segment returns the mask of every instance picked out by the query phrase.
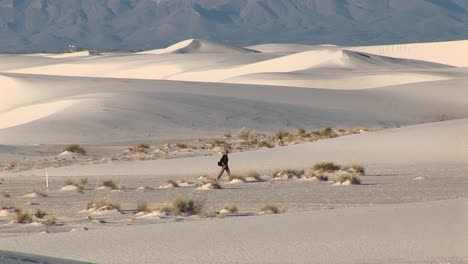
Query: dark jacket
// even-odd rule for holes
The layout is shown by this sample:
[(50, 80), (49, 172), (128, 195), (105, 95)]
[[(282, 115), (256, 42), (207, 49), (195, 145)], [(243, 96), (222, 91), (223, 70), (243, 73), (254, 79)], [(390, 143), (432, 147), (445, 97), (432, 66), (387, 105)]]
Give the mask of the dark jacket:
[(226, 154), (224, 154), (220, 160), (220, 161), (219, 163), (223, 165), (228, 165), (228, 160), (229, 162), (228, 155)]

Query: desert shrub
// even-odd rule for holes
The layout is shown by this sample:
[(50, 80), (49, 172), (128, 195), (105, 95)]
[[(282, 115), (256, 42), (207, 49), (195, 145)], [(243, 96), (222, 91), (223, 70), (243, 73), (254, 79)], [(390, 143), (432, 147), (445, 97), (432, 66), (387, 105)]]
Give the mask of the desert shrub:
[(226, 149), (231, 149), (231, 145), (226, 142), (227, 141), (221, 140), (214, 140), (209, 143), (214, 147), (220, 147)]
[(22, 224), (31, 223), (33, 222), (33, 218), (31, 214), (27, 211), (23, 210), (21, 210), (17, 212), (16, 213), (13, 217), (13, 222)]
[(278, 131), (277, 133), (276, 131), (275, 138), (278, 140), (283, 141), (283, 139), (287, 137), (288, 135), (289, 137), (289, 132), (282, 131)]
[(237, 133), (237, 137), (242, 140), (248, 141), (249, 137), (250, 132), (251, 134), (252, 129), (246, 128), (245, 127), (240, 129), (239, 130)]
[(40, 219), (44, 218), (47, 214), (44, 210), (38, 209), (37, 209), (34, 215), (36, 218)]
[(225, 205), (222, 209), (226, 210), (230, 213), (237, 213), (238, 211), (238, 207), (234, 205)]
[(103, 181), (103, 182), (101, 186), (105, 186), (115, 190), (119, 188), (118, 187), (116, 183), (114, 181), (110, 180), (107, 180)]
[(340, 166), (335, 164), (332, 162), (321, 162), (323, 163), (318, 163), (314, 165), (314, 169), (315, 171), (332, 172), (339, 170), (340, 170)]
[(181, 149), (185, 149), (188, 148), (188, 144), (184, 143), (176, 143), (176, 147)]
[(348, 166), (347, 166), (343, 168), (345, 170), (352, 173), (356, 173), (358, 174), (365, 175), (365, 168), (361, 165), (357, 164), (353, 164)]
[(82, 155), (86, 155), (86, 150), (84, 148), (77, 144), (73, 144), (68, 146), (65, 148), (65, 151), (69, 151), (70, 152), (80, 154)]
[(297, 133), (298, 135), (303, 136), (306, 132), (306, 130), (302, 128), (299, 128), (297, 131)]
[(148, 149), (151, 147), (147, 144), (142, 143), (138, 145), (137, 146), (136, 148), (140, 150), (143, 149)]
[(101, 199), (101, 200), (90, 202), (89, 201), (86, 207), (87, 210), (91, 209), (95, 209), (96, 210), (105, 206), (109, 209), (111, 210), (114, 209), (120, 211), (121, 211), (121, 207), (120, 204), (107, 199)]
[(361, 184), (361, 182), (359, 178), (357, 176), (353, 175), (347, 175), (341, 174), (343, 175), (339, 175), (332, 179), (336, 183), (343, 183), (347, 181), (348, 181), (353, 185), (357, 185)]
[(11, 198), (11, 194), (7, 192), (3, 192), (2, 194), (4, 198)]
[(227, 138), (231, 138), (233, 136), (229, 133), (227, 133), (223, 135), (225, 136), (223, 137)]
[(260, 140), (258, 143), (258, 147), (264, 147), (271, 148), (272, 146), (268, 141), (264, 140)]
[(202, 213), (203, 212), (204, 204), (198, 200), (186, 199), (179, 198), (174, 201), (173, 206), (173, 211), (174, 215), (182, 215), (180, 214), (187, 215), (197, 215)]
[(178, 183), (176, 181), (172, 180), (169, 180), (165, 183), (168, 185), (172, 185), (174, 187), (179, 187)]
[(275, 205), (270, 204), (268, 205), (263, 206), (260, 210), (261, 213), (269, 213), (276, 214), (280, 213), (280, 209)]
[(253, 178), (257, 180), (260, 180), (260, 175), (257, 171), (253, 170), (249, 170), (245, 175), (245, 177), (249, 178)]
[(320, 136), (324, 137), (329, 138), (333, 137), (333, 132), (332, 128), (328, 127), (326, 128), (321, 131), (320, 132)]
[(231, 176), (229, 176), (228, 180), (231, 181), (235, 180), (239, 180), (243, 182), (247, 181), (246, 180), (244, 176), (236, 174), (231, 174)]
[(275, 171), (272, 176), (273, 176), (273, 178), (285, 176), (287, 176), (287, 178), (297, 177), (298, 178), (302, 177), (304, 174), (304, 170), (298, 169), (285, 169), (283, 170)]
[(51, 215), (47, 217), (45, 222), (43, 222), (47, 225), (54, 225), (56, 224), (58, 219), (57, 218), (56, 216)]
[(328, 181), (329, 179), (327, 176), (323, 175), (316, 175), (314, 176), (317, 180), (322, 181)]
[(147, 203), (142, 201), (139, 201), (137, 204), (137, 206), (136, 213), (143, 212), (147, 213), (151, 212), (151, 211)]

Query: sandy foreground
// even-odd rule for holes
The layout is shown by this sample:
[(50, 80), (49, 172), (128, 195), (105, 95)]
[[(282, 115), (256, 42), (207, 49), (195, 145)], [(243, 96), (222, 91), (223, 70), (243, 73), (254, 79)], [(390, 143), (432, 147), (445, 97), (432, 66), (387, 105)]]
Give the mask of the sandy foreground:
[[(468, 263), (468, 230), (465, 226), (468, 216), (468, 78), (468, 41), (462, 41), (364, 47), (349, 47), (270, 44), (236, 48), (201, 40), (187, 40), (164, 49), (133, 53), (105, 53), (92, 57), (86, 51), (68, 54), (0, 55), (0, 92), (6, 96), (0, 97), (0, 151), (2, 206), (9, 208), (15, 206), (34, 212), (40, 208), (57, 217), (55, 225), (11, 223), (14, 214), (7, 210), (0, 211), (0, 249), (97, 263)], [(230, 156), (230, 166), (236, 174), (256, 170), (264, 180), (256, 182), (230, 182), (224, 177), (220, 182), (222, 189), (202, 189), (199, 175), (216, 175), (219, 148), (194, 150), (171, 147), (170, 156), (161, 156), (165, 149), (158, 146), (226, 139), (225, 133), (237, 133), (244, 126), (272, 136), (277, 131), (295, 131), (301, 127), (310, 132), (327, 127), (362, 132), (309, 142), (303, 141), (265, 147), (238, 148)], [(366, 174), (360, 175), (361, 185), (340, 186), (306, 178), (276, 180), (271, 177), (274, 170), (289, 169), (305, 169), (325, 160), (342, 165), (357, 163), (365, 166)], [(207, 214), (204, 218), (196, 216), (163, 217), (153, 214), (135, 215), (138, 201), (166, 206), (179, 197), (203, 200)], [(85, 211), (87, 203), (105, 198), (121, 204), (121, 211)], [(148, 153), (132, 159), (123, 158), (129, 147), (148, 142)], [(89, 151), (87, 157), (61, 153), (66, 144), (79, 143)], [(278, 205), (285, 213), (274, 215), (260, 215), (260, 208), (268, 204)], [(63, 182), (83, 179), (88, 180), (81, 194)], [(237, 205), (239, 212), (222, 216), (218, 213), (225, 204)], [(17, 263), (23, 263), (35, 256), (0, 252), (0, 256), (15, 256)], [(119, 186), (118, 190), (99, 188), (104, 180), (112, 180)], [(44, 163), (56, 160), (47, 170), (50, 186), (46, 191)], [(183, 182), (186, 186), (166, 188), (168, 180)], [(30, 164), (24, 168), (7, 166), (17, 164)]]

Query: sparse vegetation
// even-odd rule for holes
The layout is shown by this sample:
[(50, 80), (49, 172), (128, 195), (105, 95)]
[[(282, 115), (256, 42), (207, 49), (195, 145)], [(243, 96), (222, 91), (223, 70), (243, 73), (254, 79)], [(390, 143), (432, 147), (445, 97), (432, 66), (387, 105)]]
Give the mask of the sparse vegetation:
[(346, 182), (347, 181), (349, 181), (349, 184), (353, 185), (357, 185), (361, 184), (361, 183), (360, 179), (356, 176), (354, 175), (350, 175), (342, 174), (337, 176), (332, 180), (336, 183), (340, 183), (342, 184)]
[(335, 164), (332, 162), (321, 162), (323, 163), (318, 163), (314, 165), (314, 170), (316, 171), (329, 172), (333, 172), (339, 170), (340, 170), (340, 166)]
[(11, 198), (11, 194), (7, 192), (3, 191), (5, 192), (2, 192), (3, 197), (6, 198)]
[(95, 210), (105, 207), (109, 210), (113, 210), (114, 209), (120, 212), (121, 211), (121, 207), (120, 204), (107, 199), (104, 199), (96, 201), (93, 202), (89, 202), (86, 207), (87, 210)]
[(148, 149), (151, 147), (147, 144), (142, 143), (136, 146), (138, 147), (135, 149), (139, 150)]
[(86, 155), (86, 150), (84, 148), (77, 144), (73, 144), (68, 146), (65, 148), (65, 151), (67, 151), (78, 154), (85, 155)]
[(245, 175), (246, 178), (251, 178), (256, 180), (259, 181), (261, 180), (260, 174), (257, 171), (253, 170), (249, 170)]
[(238, 207), (234, 205), (225, 205), (222, 209), (222, 210), (227, 211), (230, 213), (237, 213), (238, 211)]
[(283, 178), (288, 178), (286, 179), (295, 178), (301, 178), (304, 174), (304, 170), (298, 169), (283, 169), (285, 170), (275, 171), (272, 176), (274, 179)]
[(330, 138), (334, 136), (333, 131), (333, 129), (329, 127), (326, 128), (321, 131), (320, 132), (320, 136), (324, 138)]
[(365, 175), (365, 170), (364, 166), (357, 164), (353, 164), (348, 166), (347, 166), (343, 168), (345, 170), (351, 173), (357, 173), (355, 174)]
[(176, 147), (181, 149), (185, 149), (189, 147), (188, 144), (184, 143), (176, 143)]
[(266, 214), (277, 214), (281, 212), (279, 208), (275, 205), (269, 204), (271, 205), (266, 205), (261, 208), (260, 211), (261, 213)]
[(110, 180), (107, 180), (103, 181), (103, 182), (101, 186), (104, 186), (110, 188), (114, 190), (118, 189), (118, 187), (116, 183), (114, 181)]
[(136, 214), (137, 213), (143, 212), (146, 213), (152, 212), (151, 211), (147, 203), (142, 201), (139, 201), (137, 204)]
[(15, 223), (24, 224), (31, 223), (33, 222), (33, 218), (31, 214), (27, 211), (23, 210), (21, 210), (17, 212), (16, 213), (13, 217), (13, 222)]
[(228, 179), (229, 181), (238, 180), (243, 182), (247, 181), (246, 180), (244, 176), (235, 174), (231, 174), (231, 175)]
[(47, 217), (44, 223), (47, 225), (54, 225), (56, 224), (58, 220), (56, 216), (51, 215), (47, 216)]
[(47, 214), (44, 210), (40, 209), (37, 209), (34, 215), (35, 217), (39, 219), (43, 219)]
[(193, 215), (198, 215), (202, 213), (203, 212), (204, 204), (198, 200), (186, 199), (179, 198), (174, 201), (173, 206), (173, 211), (174, 215), (188, 215), (186, 216)]

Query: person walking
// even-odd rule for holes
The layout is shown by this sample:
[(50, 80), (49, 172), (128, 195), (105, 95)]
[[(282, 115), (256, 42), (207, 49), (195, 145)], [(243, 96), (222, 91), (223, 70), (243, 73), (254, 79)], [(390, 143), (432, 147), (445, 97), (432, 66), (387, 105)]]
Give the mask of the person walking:
[(230, 169), (228, 165), (229, 158), (228, 157), (229, 150), (224, 150), (223, 155), (217, 165), (221, 167), (221, 170), (217, 178), (218, 181), (226, 170), (229, 177), (231, 177)]

